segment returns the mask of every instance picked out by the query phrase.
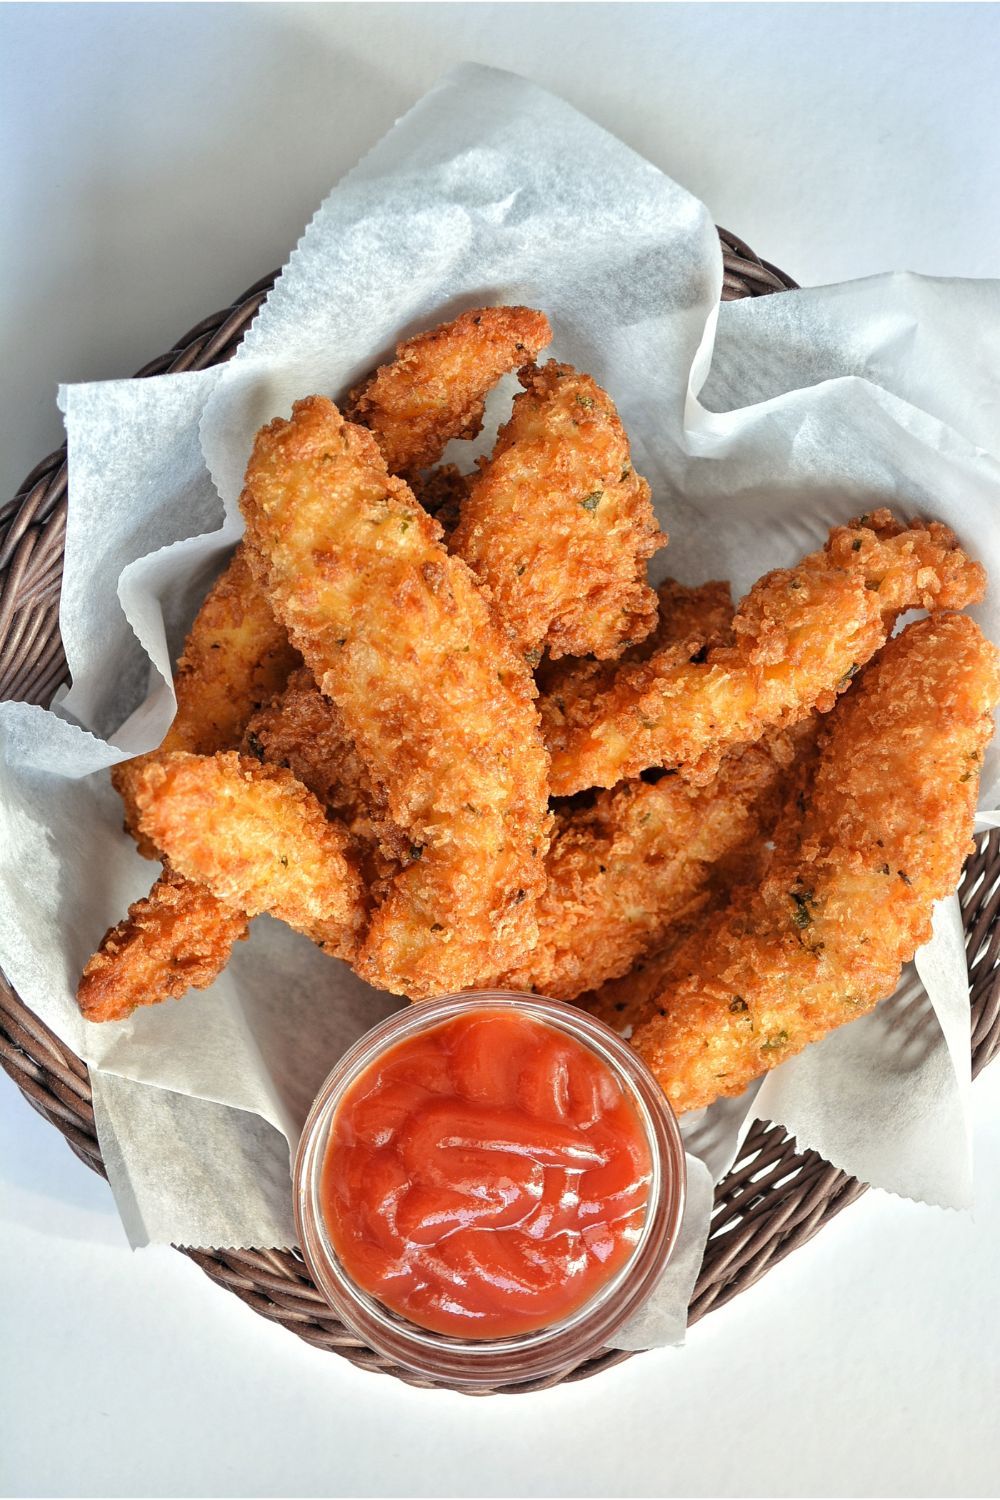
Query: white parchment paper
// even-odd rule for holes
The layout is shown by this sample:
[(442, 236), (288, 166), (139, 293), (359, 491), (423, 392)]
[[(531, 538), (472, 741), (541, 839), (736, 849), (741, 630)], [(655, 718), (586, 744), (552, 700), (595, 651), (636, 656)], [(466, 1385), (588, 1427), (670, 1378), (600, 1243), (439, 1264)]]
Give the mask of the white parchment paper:
[[(345, 1045), (396, 1005), (279, 924), (261, 918), (212, 989), (100, 1028), (81, 1021), (72, 998), (80, 968), (104, 931), (156, 875), (125, 838), (107, 767), (160, 741), (174, 710), (170, 666), (196, 607), (241, 530), (235, 503), (255, 430), (305, 393), (340, 395), (406, 335), (478, 303), (522, 302), (544, 308), (553, 323), (555, 355), (590, 371), (615, 397), (672, 543), (656, 567), (689, 582), (729, 576), (739, 596), (763, 570), (790, 563), (822, 541), (830, 525), (879, 504), (943, 519), (1000, 578), (1000, 468), (996, 456), (999, 285), (895, 276), (720, 307), (721, 257), (708, 210), (652, 166), (554, 97), (511, 75), (468, 66), (447, 77), (349, 174), (320, 208), (235, 359), (217, 371), (67, 388), (61, 394), (70, 444), (70, 504), (61, 621), (74, 684), (55, 712), (0, 704), (0, 964), (27, 1003), (92, 1066), (99, 1136), (131, 1241), (234, 1246), (290, 1244), (288, 1156), (315, 1090)], [(968, 995), (958, 902), (953, 897), (937, 909), (934, 936), (891, 1001), (779, 1068), (745, 1096), (685, 1122), (691, 1182), (682, 1243), (660, 1291), (622, 1341), (632, 1347), (679, 1340), (709, 1226), (712, 1183), (724, 1173), (754, 1117), (775, 1119), (842, 1168), (888, 1190), (956, 1208), (971, 1202), (968, 1127)], [(985, 808), (998, 800), (998, 756), (991, 750), (982, 787)], [(990, 636), (1000, 640), (996, 587), (977, 614)], [(509, 387), (490, 406), (500, 417)]]

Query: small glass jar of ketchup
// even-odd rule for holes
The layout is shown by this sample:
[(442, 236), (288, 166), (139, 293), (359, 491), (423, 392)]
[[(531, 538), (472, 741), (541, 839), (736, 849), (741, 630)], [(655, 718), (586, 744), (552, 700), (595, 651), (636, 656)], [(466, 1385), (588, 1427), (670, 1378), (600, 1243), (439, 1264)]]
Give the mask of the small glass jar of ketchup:
[(398, 1011), (359, 1040), (333, 1069), (314, 1104), (300, 1140), (294, 1171), (295, 1209), (302, 1251), (316, 1283), (345, 1324), (367, 1344), (408, 1369), (462, 1387), (514, 1384), (555, 1375), (598, 1353), (650, 1296), (679, 1235), (685, 1192), (685, 1156), (677, 1121), (646, 1065), (611, 1030), (578, 1008), (532, 995), (479, 992), (430, 1001)]

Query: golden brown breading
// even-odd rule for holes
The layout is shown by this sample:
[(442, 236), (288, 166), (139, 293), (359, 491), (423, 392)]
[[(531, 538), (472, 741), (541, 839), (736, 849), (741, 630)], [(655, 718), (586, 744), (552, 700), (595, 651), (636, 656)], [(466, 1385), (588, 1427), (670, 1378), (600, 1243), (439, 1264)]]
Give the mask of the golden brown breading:
[(326, 810), (342, 821), (357, 842), (367, 885), (382, 889), (401, 864), (409, 864), (411, 842), (404, 832), (389, 820), (384, 793), (375, 786), (348, 733), (341, 712), (333, 702), (321, 694), (307, 668), (293, 672), (283, 692), (250, 719), (240, 749), (242, 754), (266, 763), (285, 767), (316, 797)]
[(96, 1022), (125, 1019), (138, 1007), (181, 996), (190, 989), (210, 986), (226, 964), (235, 943), (246, 938), (249, 924), (244, 913), (218, 900), (207, 889), (167, 869), (146, 896), (132, 904), (125, 919), (105, 935), (100, 947), (85, 966), (76, 997), (85, 1019)]
[[(129, 918), (107, 934), (85, 970), (77, 998), (89, 1019), (116, 1019), (134, 1009), (136, 993), (145, 1005), (181, 995), (187, 987), (206, 987), (226, 965), (235, 936), (245, 936), (248, 919), (200, 885), (167, 868), (147, 896), (130, 908)], [(347, 736), (338, 709), (320, 694), (308, 672), (301, 668), (293, 672), (283, 692), (250, 718), (240, 747), (241, 755), (286, 768), (350, 830), (370, 897), (378, 897), (400, 864), (408, 862), (409, 844), (402, 832), (389, 823), (366, 771)], [(166, 752), (143, 757), (144, 767)]]
[[(775, 837), (780, 837), (783, 849), (796, 842), (808, 791), (812, 784), (818, 760), (818, 737), (823, 721), (816, 713), (785, 731), (767, 731), (756, 747), (730, 752), (724, 759), (718, 780), (725, 778), (728, 762), (763, 748), (772, 734), (786, 735), (796, 742), (792, 764), (783, 766), (752, 808), (752, 817), (742, 815), (747, 837), (720, 850), (708, 869), (699, 895), (678, 919), (672, 920), (654, 949), (639, 959), (631, 970), (577, 997), (575, 1003), (625, 1035), (650, 1014), (650, 1001), (664, 989), (675, 954), (693, 931), (704, 929), (712, 914), (723, 910), (738, 887), (758, 888), (764, 880), (776, 855)], [(710, 794), (715, 782), (705, 789)]]
[(900, 612), (910, 608), (960, 608), (983, 597), (985, 577), (982, 567), (966, 558), (949, 529), (936, 523), (903, 528), (885, 510), (833, 531), (826, 547), (804, 559), (795, 569), (770, 572), (753, 587), (734, 617), (735, 644), (713, 648), (704, 662), (678, 662), (657, 652), (647, 663), (622, 667), (611, 689), (595, 698), (593, 722), (563, 731), (548, 726), (552, 793), (565, 796), (590, 785), (609, 786), (650, 766), (669, 766), (695, 782), (710, 779), (725, 748), (756, 740), (768, 724), (788, 724), (815, 707), (825, 712), (885, 640)]
[(625, 1037), (630, 1037), (635, 1026), (649, 1017), (652, 1001), (662, 992), (671, 972), (671, 966), (679, 949), (704, 921), (707, 914), (719, 910), (727, 896), (717, 897), (711, 882), (702, 893), (701, 898), (681, 917), (672, 922), (657, 950), (639, 959), (628, 972), (578, 996), (574, 1003)]
[(485, 396), (502, 376), (531, 360), (551, 341), (551, 329), (544, 314), (522, 306), (472, 309), (453, 321), (400, 343), (393, 361), (380, 368), (364, 386), (351, 393), (346, 415), (373, 431), (391, 474), (403, 474), (435, 464), (451, 439), (476, 437), (482, 428)]
[(178, 709), (163, 748), (205, 755), (236, 747), (251, 714), (281, 689), (299, 659), (253, 576), (244, 545), (239, 544), (228, 567), (209, 592), (195, 620), (178, 663), (176, 686)]
[(142, 854), (155, 859), (158, 851), (137, 834), (137, 820), (132, 791), (134, 782), (149, 759), (163, 751), (185, 750), (202, 755), (237, 747), (250, 714), (280, 690), (298, 658), (254, 579), (242, 543), (236, 550), (229, 565), (210, 590), (195, 619), (178, 663), (175, 678), (177, 705), (175, 718), (158, 750), (123, 763), (112, 770), (112, 779), (125, 805), (125, 826), (137, 839)]
[(682, 645), (696, 639), (700, 646), (709, 648), (731, 642), (734, 610), (730, 583), (723, 580), (712, 580), (697, 586), (687, 586), (667, 577), (657, 586), (658, 620), (651, 647), (646, 641), (635, 650), (649, 655), (660, 645)]
[(536, 939), (535, 900), (543, 885), (548, 828), (546, 769), (529, 673), (501, 633), (466, 566), (441, 547), (438, 529), (401, 480), (390, 478), (371, 433), (344, 420), (330, 401), (314, 396), (296, 404), (290, 421), (274, 421), (257, 436), (241, 503), (272, 604), (323, 692), (336, 703), (374, 783), (385, 792), (389, 815), (409, 835), (414, 861), (397, 876), (386, 900), (375, 913), (357, 962), (360, 974), (383, 987), (415, 997), (470, 987), (517, 961)]
[(655, 627), (657, 596), (646, 581), (646, 560), (666, 541), (653, 515), (649, 486), (633, 469), (627, 437), (610, 397), (588, 376), (551, 360), (541, 371), (530, 365), (520, 375), (524, 391), (515, 398), (510, 420), (500, 429), (494, 449), (465, 501), (449, 546), (488, 587), (518, 650), (535, 663), (545, 647), (553, 658), (591, 653), (600, 658), (615, 657)]
[(671, 925), (703, 901), (715, 862), (765, 836), (779, 809), (789, 767), (815, 726), (809, 721), (788, 731), (771, 730), (756, 744), (730, 753), (711, 784), (699, 789), (670, 774), (653, 785), (637, 780), (599, 794), (592, 809), (560, 815), (546, 864), (548, 886), (538, 905), (539, 942), (526, 961), (501, 979), (500, 988), (531, 989), (566, 1001), (627, 971), (636, 960), (660, 946)]
[[(673, 925), (704, 902), (706, 889), (719, 860), (731, 860), (763, 839), (778, 810), (789, 763), (802, 739), (815, 737), (808, 725), (787, 735), (777, 730), (757, 747), (729, 755), (715, 781), (701, 792), (666, 774), (655, 785), (639, 779), (598, 794), (583, 809), (564, 805), (557, 813), (557, 830), (546, 861), (547, 889), (539, 905), (539, 941), (527, 962), (501, 981), (506, 987), (532, 989), (568, 1000), (626, 970), (643, 954), (661, 946)], [(668, 580), (658, 590), (660, 617), (655, 635), (659, 647), (675, 647), (678, 660), (689, 660), (711, 643), (724, 638), (731, 625), (732, 607), (729, 585), (717, 582), (689, 589)], [(615, 663), (572, 660), (556, 694), (564, 714), (583, 708), (589, 683), (586, 668), (613, 675)], [(645, 641), (628, 654), (635, 657), (656, 649)], [(547, 668), (550, 677), (559, 674), (561, 663)]]
[(174, 751), (145, 766), (136, 781), (135, 794), (142, 830), (164, 851), (172, 867), (189, 879), (206, 885), (219, 899), (250, 915), (269, 912), (340, 956), (350, 956), (366, 916), (364, 893), (346, 828), (327, 819), (317, 800), (284, 767), (266, 766), (229, 751), (206, 757)]
[(657, 587), (658, 619), (655, 631), (642, 642), (630, 648), (617, 660), (598, 661), (595, 657), (543, 659), (536, 673), (543, 733), (556, 738), (569, 727), (589, 724), (594, 716), (594, 698), (612, 687), (621, 665), (648, 660), (655, 652), (671, 648), (672, 659), (678, 663), (690, 660), (709, 649), (731, 641), (734, 608), (729, 583), (715, 580), (696, 587), (687, 587), (667, 578)]
[(1000, 698), (1000, 656), (968, 616), (946, 615), (916, 622), (895, 638), (837, 706), (824, 728), (821, 758), (798, 836), (780, 844), (761, 888), (739, 890), (728, 907), (699, 927), (672, 960), (668, 981), (631, 1038), (678, 1112), (699, 1108), (721, 1095), (738, 1094), (755, 1078), (833, 1028), (864, 1013), (895, 989), (902, 966), (930, 936), (932, 904), (955, 888), (971, 842), (982, 754), (993, 733), (992, 711)]

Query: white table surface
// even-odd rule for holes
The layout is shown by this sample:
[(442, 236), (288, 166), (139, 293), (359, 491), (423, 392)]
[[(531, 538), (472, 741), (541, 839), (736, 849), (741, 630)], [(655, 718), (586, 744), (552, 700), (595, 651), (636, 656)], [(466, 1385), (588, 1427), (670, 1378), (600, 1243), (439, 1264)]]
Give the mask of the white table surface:
[[(448, 65), (467, 58), (513, 68), (560, 92), (701, 195), (717, 218), (805, 282), (839, 280), (897, 266), (943, 275), (1000, 275), (1000, 200), (994, 183), (1000, 100), (994, 77), (1000, 21), (996, 6), (320, 5), (307, 6), (0, 6), (0, 369), (4, 369), (0, 497), (61, 437), (54, 399), (56, 381), (124, 376), (283, 260), (327, 188)], [(1000, 1240), (1000, 1064), (975, 1087), (977, 1206), (972, 1216), (936, 1211), (871, 1192), (754, 1289), (692, 1330), (687, 1347), (643, 1356), (597, 1380), (534, 1397), (475, 1402), (366, 1375), (266, 1324), (169, 1249), (129, 1253), (108, 1191), (0, 1077), (0, 1489), (7, 1495), (996, 1495), (1000, 1484), (994, 1413), (1000, 1327), (995, 1248)]]

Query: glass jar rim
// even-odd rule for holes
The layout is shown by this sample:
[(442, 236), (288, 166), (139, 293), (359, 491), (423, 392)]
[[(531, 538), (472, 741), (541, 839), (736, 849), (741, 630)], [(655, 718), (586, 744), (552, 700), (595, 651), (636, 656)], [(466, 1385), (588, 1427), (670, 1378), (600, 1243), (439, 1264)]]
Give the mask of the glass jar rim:
[[(294, 1213), (303, 1256), (316, 1284), (345, 1326), (372, 1348), (412, 1372), (470, 1389), (549, 1378), (603, 1351), (609, 1338), (641, 1308), (655, 1287), (677, 1243), (685, 1201), (686, 1173), (684, 1146), (673, 1110), (646, 1065), (609, 1027), (578, 1007), (537, 995), (511, 991), (482, 990), (449, 995), (398, 1010), (365, 1033), (335, 1064), (316, 1097), (298, 1143), (293, 1170)], [(569, 1317), (530, 1332), (494, 1339), (465, 1339), (424, 1329), (388, 1308), (355, 1282), (338, 1259), (320, 1206), (319, 1188), (331, 1126), (344, 1094), (375, 1060), (406, 1038), (476, 1011), (513, 1011), (575, 1038), (600, 1058), (629, 1096), (650, 1152), (653, 1173), (640, 1237), (629, 1259)]]

